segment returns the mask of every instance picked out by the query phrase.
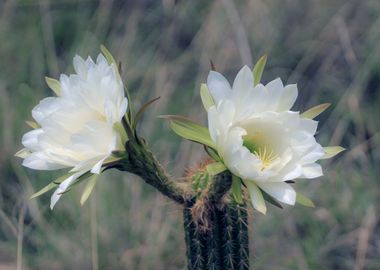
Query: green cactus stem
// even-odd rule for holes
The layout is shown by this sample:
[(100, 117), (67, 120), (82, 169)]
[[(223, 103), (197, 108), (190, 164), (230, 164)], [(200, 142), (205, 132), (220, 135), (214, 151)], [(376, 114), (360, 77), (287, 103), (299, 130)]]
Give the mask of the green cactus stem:
[(148, 148), (144, 140), (139, 138), (131, 139), (125, 144), (126, 151), (121, 153), (121, 160), (110, 166), (107, 168), (115, 168), (123, 171), (127, 171), (135, 174), (139, 176), (148, 184), (154, 187), (164, 195), (176, 202), (180, 204), (186, 204), (184, 203), (192, 198), (189, 188), (170, 178), (153, 154)]
[(230, 202), (221, 206), (209, 208), (209, 228), (206, 230), (201, 230), (194, 219), (190, 207), (184, 207), (184, 221), (185, 239), (187, 248), (188, 266), (188, 270), (249, 270), (249, 249), (247, 221), (247, 214), (246, 205), (239, 205), (234, 202)]

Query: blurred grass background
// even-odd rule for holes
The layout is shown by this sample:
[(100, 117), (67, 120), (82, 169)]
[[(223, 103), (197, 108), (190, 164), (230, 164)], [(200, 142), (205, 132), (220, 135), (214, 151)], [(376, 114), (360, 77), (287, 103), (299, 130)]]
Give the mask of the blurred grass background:
[(270, 57), (262, 80), (266, 82), (279, 76), (284, 82), (297, 83), (300, 91), (296, 109), (303, 110), (320, 103), (331, 102), (333, 106), (320, 117), (319, 140), (323, 145), (341, 145), (349, 149), (333, 161), (324, 161), (325, 177), (311, 181), (298, 181), (297, 188), (314, 200), (317, 208), (309, 209), (298, 206), (282, 210), (271, 207), (266, 217), (252, 211), (250, 223), (252, 263), (255, 269), (380, 269), (380, 187), (379, 176), (380, 152), (380, 2), (376, 0), (235, 0), (204, 1), (146, 0), (125, 1), (119, 0), (0, 0), (0, 269), (184, 269), (185, 265), (181, 210), (134, 176), (111, 171), (102, 176), (90, 201), (84, 207), (79, 206), (80, 188), (63, 197), (53, 212), (48, 209), (50, 195), (29, 201), (30, 195), (61, 173), (38, 172), (23, 168), (20, 160), (12, 156), (21, 148), (21, 136), (28, 128), (23, 121), (31, 118), (30, 112), (40, 99), (52, 94), (44, 82), (44, 76), (56, 77), (63, 72), (72, 72), (72, 59), (75, 54), (97, 56), (100, 44), (105, 44), (123, 64), (123, 76), (132, 92), (136, 106), (154, 97), (161, 96), (161, 100), (145, 114), (141, 132), (148, 140), (160, 159), (174, 176), (182, 177), (183, 169), (197, 163), (203, 155), (202, 147), (176, 138), (163, 121), (154, 117), (158, 114), (183, 114), (206, 124), (206, 118), (198, 93), (200, 83), (205, 81), (209, 68), (209, 59), (231, 80), (243, 64), (251, 65), (265, 52)]

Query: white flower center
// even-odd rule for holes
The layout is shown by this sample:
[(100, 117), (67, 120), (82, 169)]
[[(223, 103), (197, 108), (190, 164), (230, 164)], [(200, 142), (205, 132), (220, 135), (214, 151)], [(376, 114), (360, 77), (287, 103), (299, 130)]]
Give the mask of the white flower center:
[(262, 163), (260, 171), (261, 170), (262, 171), (270, 166), (278, 157), (272, 145), (271, 147), (268, 141), (262, 132), (256, 132), (252, 134), (249, 134), (243, 137), (243, 146), (245, 146), (249, 151), (260, 159)]
[(243, 136), (243, 146), (247, 148), (252, 154), (259, 158), (261, 162), (261, 166), (260, 171), (267, 169), (269, 169), (275, 165), (279, 159), (283, 150), (284, 138), (283, 138), (285, 134), (279, 125), (267, 123), (263, 123), (261, 120), (257, 122), (251, 122), (246, 126), (244, 127), (247, 132), (247, 135)]
[(261, 171), (262, 171), (268, 167), (273, 161), (277, 159), (278, 156), (275, 154), (273, 150), (267, 150), (267, 147), (265, 146), (261, 148), (259, 148), (259, 150), (254, 152), (255, 155), (259, 157), (262, 162), (262, 164)]

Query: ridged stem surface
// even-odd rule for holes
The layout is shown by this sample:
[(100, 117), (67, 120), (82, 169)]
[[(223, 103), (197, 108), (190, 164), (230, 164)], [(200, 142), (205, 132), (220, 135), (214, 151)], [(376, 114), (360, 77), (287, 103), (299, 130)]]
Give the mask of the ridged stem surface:
[(209, 220), (210, 226), (208, 230), (204, 231), (197, 229), (196, 223), (193, 219), (191, 209), (187, 207), (184, 210), (184, 223), (185, 237), (187, 249), (188, 265), (188, 270), (249, 270), (249, 249), (246, 205), (241, 205), (231, 202), (220, 207), (211, 207), (209, 211)]

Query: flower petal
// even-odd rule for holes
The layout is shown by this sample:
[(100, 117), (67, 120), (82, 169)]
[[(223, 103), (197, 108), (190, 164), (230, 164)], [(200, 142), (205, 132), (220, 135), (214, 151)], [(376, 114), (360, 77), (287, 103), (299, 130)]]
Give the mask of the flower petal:
[(280, 99), (279, 102), (277, 109), (279, 111), (286, 111), (291, 109), (291, 108), (294, 104), (296, 100), (298, 95), (298, 91), (297, 86), (296, 84), (292, 84), (285, 86), (284, 90)]
[(310, 119), (300, 119), (300, 127), (305, 131), (312, 135), (314, 135), (316, 133), (318, 125), (318, 121), (317, 121)]
[(207, 85), (211, 94), (213, 97), (215, 101), (217, 104), (220, 100), (225, 99), (230, 97), (232, 93), (230, 84), (229, 83), (223, 75), (219, 73), (214, 71), (210, 71), (210, 72), (207, 79)]
[(232, 90), (233, 88), (234, 95), (238, 95), (245, 96), (248, 91), (252, 91), (253, 87), (253, 76), (252, 72), (249, 68), (249, 67), (245, 65), (238, 73), (234, 81)]
[(75, 72), (80, 76), (85, 77), (87, 76), (87, 71), (88, 69), (86, 63), (83, 58), (79, 57), (81, 56), (76, 55), (73, 59), (73, 64)]
[(87, 171), (82, 171), (75, 173), (62, 182), (58, 187), (53, 194), (51, 198), (50, 207), (52, 211), (55, 205), (58, 201), (62, 195), (62, 193), (66, 191), (69, 186), (77, 179), (85, 173)]
[(308, 178), (310, 179), (319, 177), (323, 175), (322, 167), (318, 164), (317, 163), (313, 163), (302, 167), (303, 171), (303, 176), (304, 178)]
[(313, 163), (322, 158), (325, 154), (325, 152), (322, 146), (317, 143), (316, 142), (313, 146), (308, 149), (306, 154), (300, 159), (300, 162), (303, 164), (308, 164)]
[(273, 80), (267, 84), (265, 86), (268, 92), (268, 97), (269, 97), (271, 101), (268, 105), (270, 105), (265, 109), (270, 110), (276, 110), (277, 108), (284, 91), (284, 87), (281, 79), (279, 78), (275, 78), (277, 79)]
[(124, 98), (119, 108), (119, 110), (118, 121), (122, 121), (121, 120), (127, 111), (128, 107), (128, 99), (126, 98)]
[(55, 170), (64, 168), (68, 167), (64, 165), (56, 163), (52, 160), (43, 152), (33, 152), (24, 159), (22, 165), (29, 168), (37, 170)]
[(297, 178), (301, 176), (302, 174), (302, 166), (300, 164), (296, 164), (294, 165), (288, 165), (285, 171), (287, 173), (283, 176), (282, 181), (292, 180)]
[(247, 187), (251, 200), (253, 207), (260, 212), (264, 214), (266, 214), (267, 209), (265, 203), (265, 201), (261, 192), (257, 186), (254, 182), (249, 180), (245, 180), (244, 182)]
[(41, 148), (40, 147), (38, 143), (38, 138), (42, 133), (43, 135), (43, 130), (41, 129), (35, 129), (31, 131), (30, 131), (23, 135), (22, 139), (22, 143), (28, 150), (33, 151), (37, 151)]
[(101, 169), (104, 162), (106, 158), (110, 157), (108, 156), (105, 157), (96, 163), (91, 170), (91, 173), (98, 174), (101, 172)]
[(296, 200), (296, 193), (294, 189), (288, 184), (283, 182), (275, 182), (277, 183), (269, 182), (257, 182), (257, 185), (267, 193), (279, 201), (290, 205), (294, 205)]
[(37, 123), (41, 123), (41, 121), (52, 114), (52, 113), (56, 111), (61, 107), (59, 101), (59, 99), (55, 97), (49, 97), (40, 101), (38, 105), (32, 109), (32, 116), (36, 121)]

